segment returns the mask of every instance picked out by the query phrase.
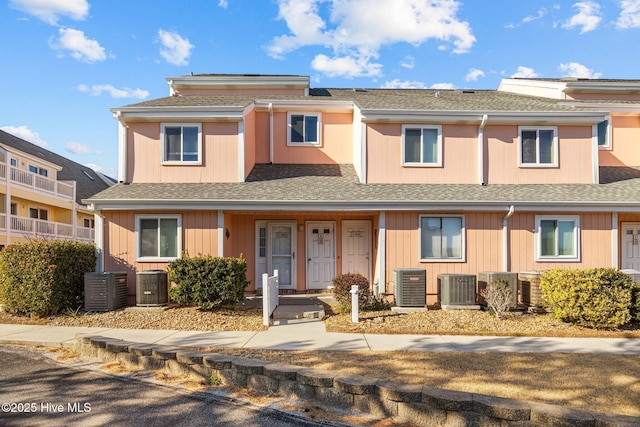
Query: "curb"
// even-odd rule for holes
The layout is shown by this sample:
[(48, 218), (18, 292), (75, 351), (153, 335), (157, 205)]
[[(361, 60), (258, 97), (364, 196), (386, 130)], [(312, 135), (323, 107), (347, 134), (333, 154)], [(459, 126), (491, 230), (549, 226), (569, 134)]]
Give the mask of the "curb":
[(215, 377), (221, 379), (224, 384), (248, 388), (257, 393), (291, 399), (312, 401), (321, 406), (381, 417), (388, 417), (421, 425), (446, 426), (460, 425), (577, 426), (593, 427), (636, 426), (640, 424), (640, 418), (613, 414), (599, 413), (553, 405), (402, 383), (351, 375), (344, 375), (302, 367), (168, 346), (135, 343), (106, 337), (77, 334), (75, 348), (81, 355), (107, 362), (119, 362), (133, 368), (149, 370), (161, 370), (172, 375), (190, 374), (205, 379)]

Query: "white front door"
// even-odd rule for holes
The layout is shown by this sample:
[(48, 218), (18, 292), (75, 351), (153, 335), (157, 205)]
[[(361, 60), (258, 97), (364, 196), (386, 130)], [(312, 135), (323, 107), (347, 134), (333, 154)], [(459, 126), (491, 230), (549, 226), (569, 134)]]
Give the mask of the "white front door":
[(342, 273), (358, 273), (370, 280), (371, 256), (371, 221), (366, 221), (344, 220), (342, 224)]
[(296, 225), (287, 223), (271, 223), (268, 227), (268, 241), (269, 241), (267, 262), (269, 275), (272, 275), (274, 270), (278, 270), (279, 284), (280, 288), (295, 288), (295, 235)]
[(622, 238), (622, 256), (621, 269), (629, 269), (640, 270), (640, 223), (623, 223), (621, 228)]
[(332, 282), (335, 277), (335, 239), (334, 235), (335, 223), (331, 222), (311, 222), (306, 224), (307, 236), (306, 234), (307, 247), (307, 289), (328, 289)]

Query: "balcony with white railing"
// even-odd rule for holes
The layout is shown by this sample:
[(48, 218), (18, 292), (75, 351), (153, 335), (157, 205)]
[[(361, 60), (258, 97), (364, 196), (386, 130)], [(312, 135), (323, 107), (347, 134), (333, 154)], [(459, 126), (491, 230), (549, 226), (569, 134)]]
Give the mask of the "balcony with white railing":
[[(94, 229), (83, 227), (77, 227), (74, 236), (74, 225), (24, 217), (9, 215), (9, 224), (11, 235), (17, 237), (55, 239), (65, 239), (92, 242), (95, 236)], [(0, 229), (6, 229), (6, 214), (0, 214)]]
[[(10, 180), (18, 185), (31, 188), (37, 191), (43, 192), (69, 200), (73, 200), (75, 193), (75, 181), (58, 181), (27, 171), (19, 169), (15, 167), (10, 167)], [(0, 163), (0, 177), (2, 176), (3, 168), (1, 167), (6, 167), (5, 163)]]

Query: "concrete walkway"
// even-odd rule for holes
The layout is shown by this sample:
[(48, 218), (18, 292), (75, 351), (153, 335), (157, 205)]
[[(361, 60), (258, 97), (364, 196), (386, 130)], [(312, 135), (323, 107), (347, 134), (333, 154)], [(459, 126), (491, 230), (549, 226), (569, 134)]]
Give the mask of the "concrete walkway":
[(0, 344), (22, 344), (48, 346), (74, 346), (77, 333), (109, 337), (133, 342), (163, 344), (174, 346), (197, 347), (228, 347), (285, 350), (361, 350), (382, 351), (405, 350), (436, 352), (457, 351), (461, 352), (574, 353), (640, 354), (640, 339), (626, 338), (548, 338), (526, 337), (458, 336), (432, 335), (389, 335), (338, 333), (326, 332), (324, 322), (317, 320), (281, 320), (264, 332), (215, 332), (160, 330), (141, 330), (76, 327), (0, 324)]

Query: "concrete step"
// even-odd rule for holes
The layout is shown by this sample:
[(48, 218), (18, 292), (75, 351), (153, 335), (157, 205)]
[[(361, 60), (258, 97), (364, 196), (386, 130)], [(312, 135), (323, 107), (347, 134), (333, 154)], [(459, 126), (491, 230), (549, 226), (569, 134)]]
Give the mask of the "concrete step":
[(284, 319), (324, 319), (325, 313), (323, 305), (294, 305), (282, 304), (277, 306), (273, 314), (273, 320)]

